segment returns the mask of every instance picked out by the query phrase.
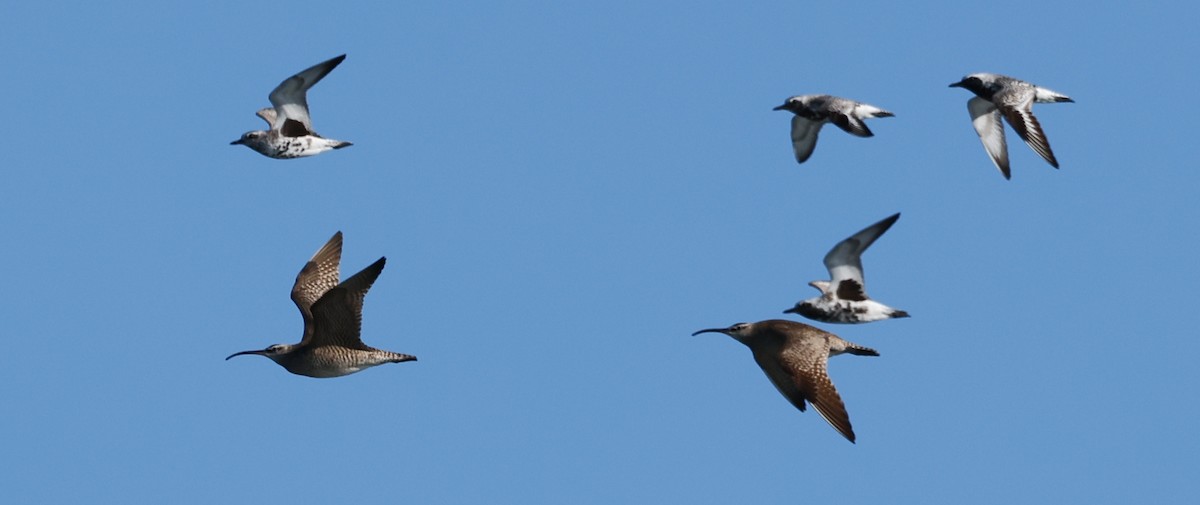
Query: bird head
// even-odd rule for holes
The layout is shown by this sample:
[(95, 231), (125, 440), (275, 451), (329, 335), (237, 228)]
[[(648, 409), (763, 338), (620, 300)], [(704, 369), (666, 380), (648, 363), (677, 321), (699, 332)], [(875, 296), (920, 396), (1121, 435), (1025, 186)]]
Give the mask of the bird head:
[(744, 322), (735, 324), (727, 328), (717, 328), (700, 330), (693, 333), (692, 337), (703, 333), (722, 333), (741, 341), (750, 335), (753, 324)]
[(295, 346), (287, 344), (274, 344), (262, 350), (251, 350), (234, 353), (225, 359), (228, 360), (235, 356), (244, 355), (259, 355), (267, 357), (278, 362), (278, 358), (290, 352)]
[(786, 110), (794, 113), (803, 108), (805, 108), (800, 96), (789, 97), (783, 104), (771, 109), (777, 111), (782, 110)]
[(960, 81), (950, 84), (949, 87), (960, 87), (968, 90), (979, 96), (989, 97), (994, 93), (997, 82), (995, 74), (981, 73), (975, 73), (963, 77)]
[(268, 132), (259, 130), (261, 131), (252, 131), (244, 133), (240, 138), (230, 143), (230, 145), (244, 145), (258, 152), (265, 154), (269, 151), (268, 138)]

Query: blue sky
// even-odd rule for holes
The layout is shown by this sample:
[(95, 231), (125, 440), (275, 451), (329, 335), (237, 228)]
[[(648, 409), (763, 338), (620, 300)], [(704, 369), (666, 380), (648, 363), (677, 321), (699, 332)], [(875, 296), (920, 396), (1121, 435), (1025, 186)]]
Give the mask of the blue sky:
[[(1195, 320), (1198, 172), (1187, 104), (1197, 80), (1195, 4), (1179, 2), (1121, 10), (1083, 2), (944, 3), (921, 10), (888, 2), (859, 4), (638, 2), (326, 3), (295, 1), (190, 5), (17, 2), (0, 19), (0, 45), (6, 49), (0, 222), (6, 234), (2, 384), (0, 501), (7, 503), (765, 503), (1195, 503), (1199, 456)], [(881, 352), (881, 357), (837, 356), (829, 364), (859, 438), (850, 445), (813, 412), (799, 413), (773, 389), (742, 345), (721, 335), (688, 336), (695, 330), (770, 318), (815, 292), (804, 283), (826, 276), (820, 259), (836, 241), (896, 211), (903, 217), (864, 257), (871, 295), (914, 316), (860, 326), (819, 326)], [(345, 232), (343, 276), (387, 255), (388, 265), (365, 302), (364, 340), (421, 359), (328, 381), (295, 376), (261, 357), (222, 361), (231, 352), (299, 341), (301, 321), (287, 294), (303, 262), (337, 230)], [(979, 71), (1005, 73), (1066, 93), (1077, 101), (1034, 108), (1063, 168), (1055, 171), (1008, 131), (1013, 180), (1006, 182), (988, 160), (968, 120), (966, 91), (946, 85)], [(343, 52), (349, 57), (308, 95), (317, 131), (355, 146), (309, 159), (274, 161), (228, 142), (263, 123), (253, 115), (274, 85), (293, 73)], [(872, 103), (897, 115), (869, 122), (877, 136), (864, 140), (827, 127), (813, 157), (802, 166), (792, 161), (787, 113), (772, 111), (787, 95), (828, 93)]]

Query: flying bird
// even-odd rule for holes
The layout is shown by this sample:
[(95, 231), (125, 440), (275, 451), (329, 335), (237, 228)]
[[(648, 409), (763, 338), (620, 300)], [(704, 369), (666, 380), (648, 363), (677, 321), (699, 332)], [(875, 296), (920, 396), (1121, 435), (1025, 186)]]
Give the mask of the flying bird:
[(415, 356), (376, 349), (364, 344), (361, 339), (362, 308), (365, 295), (384, 267), (386, 258), (382, 258), (339, 284), (339, 267), (342, 249), (342, 235), (340, 230), (308, 261), (296, 278), (291, 295), (303, 318), (304, 330), (302, 340), (297, 344), (276, 344), (261, 350), (244, 351), (232, 354), (226, 360), (239, 355), (260, 355), (270, 358), (293, 374), (319, 378), (337, 377), (350, 374), (385, 363), (397, 363), (416, 360)]
[(791, 135), (795, 156), (797, 163), (804, 163), (811, 155), (815, 147), (820, 129), (826, 123), (831, 122), (848, 133), (861, 137), (870, 137), (874, 135), (862, 120), (867, 118), (892, 117), (893, 113), (867, 104), (829, 95), (800, 95), (788, 98), (784, 103), (772, 110), (786, 110), (794, 113), (791, 124)]
[(1059, 165), (1039, 122), (1032, 112), (1033, 103), (1075, 102), (1063, 94), (1027, 82), (1003, 75), (988, 73), (974, 73), (948, 86), (964, 88), (976, 94), (967, 103), (973, 126), (990, 158), (1006, 179), (1011, 179), (1011, 175), (1004, 131), (1001, 119), (1002, 115), (1019, 137), (1052, 166), (1057, 169)]
[(706, 329), (695, 332), (693, 336), (708, 332), (723, 333), (748, 346), (756, 362), (779, 392), (800, 411), (806, 411), (806, 402), (812, 404), (820, 415), (836, 430), (853, 443), (856, 439), (844, 404), (827, 373), (828, 357), (844, 353), (865, 356), (879, 356), (877, 351), (847, 341), (833, 334), (802, 323), (784, 320), (767, 320), (754, 323), (739, 323), (727, 328)]
[(277, 159), (286, 159), (310, 156), (353, 145), (346, 141), (324, 138), (313, 130), (306, 98), (307, 91), (341, 63), (346, 58), (344, 54), (313, 66), (281, 82), (271, 93), (269, 97), (273, 107), (259, 110), (256, 114), (267, 122), (271, 129), (247, 132), (231, 143), (244, 145), (266, 156)]
[(824, 257), (824, 263), (831, 277), (831, 281), (813, 281), (808, 284), (822, 292), (820, 296), (797, 302), (794, 307), (783, 312), (798, 314), (807, 318), (828, 323), (863, 323), (893, 318), (910, 317), (907, 312), (889, 307), (869, 298), (866, 293), (861, 254), (899, 219), (900, 214), (896, 213), (864, 229), (835, 245)]

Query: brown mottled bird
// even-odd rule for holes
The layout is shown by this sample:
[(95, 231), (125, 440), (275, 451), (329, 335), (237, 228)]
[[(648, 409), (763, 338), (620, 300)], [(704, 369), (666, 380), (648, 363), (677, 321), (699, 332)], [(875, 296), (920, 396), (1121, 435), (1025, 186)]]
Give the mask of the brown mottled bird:
[(363, 302), (365, 295), (384, 267), (386, 258), (382, 258), (339, 284), (339, 266), (342, 248), (342, 234), (340, 230), (309, 260), (297, 277), (291, 295), (304, 319), (304, 334), (299, 344), (276, 344), (265, 349), (239, 352), (229, 356), (226, 360), (239, 355), (254, 354), (268, 357), (292, 373), (317, 378), (339, 377), (385, 363), (397, 363), (416, 360), (415, 356), (376, 349), (364, 344), (360, 338)]
[(780, 393), (801, 411), (806, 411), (806, 402), (811, 403), (822, 417), (847, 439), (853, 443), (855, 439), (847, 411), (827, 372), (827, 363), (830, 356), (845, 353), (866, 356), (879, 356), (877, 351), (847, 341), (833, 334), (802, 323), (784, 320), (766, 320), (754, 323), (739, 323), (725, 329), (707, 329), (694, 332), (693, 336), (708, 332), (724, 333), (749, 347), (755, 360)]

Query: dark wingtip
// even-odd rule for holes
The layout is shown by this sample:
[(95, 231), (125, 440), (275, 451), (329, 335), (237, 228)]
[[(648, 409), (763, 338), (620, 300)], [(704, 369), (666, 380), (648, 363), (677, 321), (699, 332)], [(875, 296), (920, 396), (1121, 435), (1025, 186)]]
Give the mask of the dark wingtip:
[(351, 146), (354, 145), (350, 142), (343, 142), (333, 147), (335, 150)]
[(909, 313), (905, 311), (901, 310), (897, 310), (892, 313), (891, 317), (894, 318), (907, 318), (911, 317)]

